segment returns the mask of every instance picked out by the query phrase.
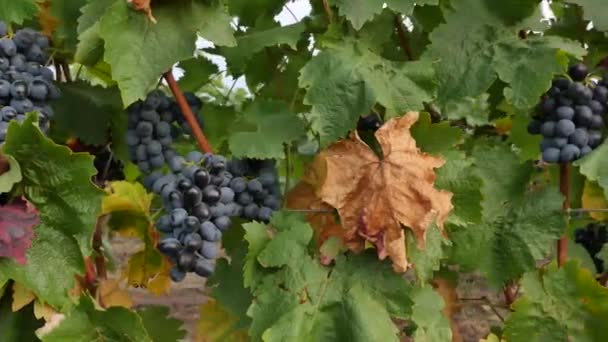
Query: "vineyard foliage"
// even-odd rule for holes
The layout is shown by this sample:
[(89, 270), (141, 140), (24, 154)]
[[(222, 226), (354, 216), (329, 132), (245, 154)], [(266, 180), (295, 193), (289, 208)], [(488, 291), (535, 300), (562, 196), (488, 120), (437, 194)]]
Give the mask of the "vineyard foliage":
[[(475, 0), (298, 0), (309, 6), (310, 13), (292, 12), (293, 0), (0, 0), (0, 20), (7, 24), (7, 36), (0, 40), (0, 77), (24, 77), (7, 47), (25, 26), (40, 32), (51, 40), (46, 64), (56, 75), (49, 108), (29, 102), (33, 110), (25, 115), (0, 111), (0, 235), (0, 341), (176, 341), (186, 338), (203, 341), (396, 341), (463, 341), (455, 315), (464, 306), (456, 288), (471, 271), (501, 297), (504, 292), (507, 316), (482, 337), (488, 341), (608, 341), (608, 248), (605, 225), (608, 207), (608, 141), (571, 164), (549, 164), (541, 158), (541, 138), (528, 132), (528, 125), (547, 96), (563, 102), (553, 81), (558, 77), (571, 78), (570, 66), (583, 62), (591, 72), (581, 82), (590, 89), (608, 82), (608, 5), (599, 0), (507, 1)], [(179, 208), (184, 214), (183, 221), (200, 223), (181, 196), (197, 185), (203, 190), (197, 208), (219, 241), (190, 234), (199, 274), (211, 274), (203, 286), (208, 299), (200, 308), (200, 321), (189, 331), (162, 306), (139, 306), (130, 298), (129, 288), (142, 288), (158, 296), (170, 294), (173, 283), (195, 268), (193, 262), (164, 252), (185, 241), (181, 233), (167, 236)], [(171, 116), (155, 155), (167, 177), (149, 174), (133, 156), (151, 151), (151, 133), (142, 134), (139, 116)], [(268, 191), (247, 172), (240, 191), (230, 168), (244, 160), (268, 160), (281, 186)], [(193, 93), (203, 103), (195, 118), (216, 155), (188, 154), (205, 146), (193, 128), (164, 109), (187, 116), (193, 105), (192, 95), (181, 102), (181, 92)], [(116, 260), (111, 245), (117, 236), (136, 240), (138, 248), (124, 260)], [(275, 202), (281, 194), (283, 203), (268, 222), (262, 222)], [(583, 241), (576, 229), (587, 226), (595, 242)], [(566, 250), (556, 248), (561, 237), (570, 240)], [(148, 94), (163, 91), (160, 105)], [(198, 163), (216, 171), (199, 174)], [(0, 107), (15, 105), (1, 95)], [(233, 214), (213, 213), (231, 207)], [(17, 80), (2, 83), (15, 89)], [(606, 134), (605, 124), (596, 134)]]

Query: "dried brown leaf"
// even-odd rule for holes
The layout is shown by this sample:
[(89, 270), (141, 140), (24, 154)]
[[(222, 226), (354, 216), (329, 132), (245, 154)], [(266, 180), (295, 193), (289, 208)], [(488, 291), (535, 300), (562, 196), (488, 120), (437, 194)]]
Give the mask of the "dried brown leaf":
[(426, 230), (435, 221), (441, 229), (452, 208), (450, 192), (435, 189), (434, 184), (436, 175), (434, 170), (444, 164), (444, 160), (421, 152), (417, 147), (415, 139), (410, 135), (410, 128), (418, 120), (418, 113), (410, 112), (404, 116), (390, 120), (376, 132), (376, 137), (382, 148), (383, 159), (379, 158), (360, 138), (356, 133), (351, 134), (350, 138), (337, 142), (320, 153), (304, 179), (315, 187), (315, 194), (324, 202), (337, 209), (341, 220), (343, 237), (348, 245), (370, 242), (376, 246), (380, 259), (391, 257), (395, 271), (403, 272), (409, 267), (405, 247), (405, 235), (401, 225), (408, 227), (412, 230), (420, 248), (424, 247)]

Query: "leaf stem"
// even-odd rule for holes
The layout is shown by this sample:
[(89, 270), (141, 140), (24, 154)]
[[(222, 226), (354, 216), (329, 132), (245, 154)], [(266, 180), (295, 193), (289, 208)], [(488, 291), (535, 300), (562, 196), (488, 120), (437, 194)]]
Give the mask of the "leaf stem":
[(413, 53), (410, 46), (409, 42), (408, 31), (403, 22), (403, 18), (400, 14), (396, 14), (394, 19), (395, 23), (394, 23), (399, 37), (400, 45), (409, 61), (414, 60)]
[(107, 271), (105, 263), (105, 259), (102, 248), (103, 236), (103, 224), (105, 217), (98, 217), (95, 232), (93, 238), (93, 249), (95, 252), (95, 265), (97, 276), (97, 278), (106, 279), (107, 277)]
[(70, 82), (69, 83), (73, 82), (72, 76), (71, 75), (71, 71), (69, 65), (66, 61), (61, 61), (61, 67), (63, 71), (63, 73), (65, 77), (66, 82)]
[[(560, 164), (560, 191), (564, 197), (563, 208), (566, 211), (568, 211), (570, 206), (569, 193), (569, 185), (570, 171), (569, 164)], [(567, 236), (565, 233), (562, 238), (558, 242), (557, 247), (557, 251), (558, 265), (561, 266), (566, 262), (567, 258)], [(566, 228), (568, 224), (568, 217), (565, 218)]]
[(163, 74), (184, 116), (192, 130), (193, 134), (199, 145), (202, 151), (208, 153), (213, 153), (213, 149), (205, 136), (199, 124), (185, 98), (175, 79), (170, 71)]

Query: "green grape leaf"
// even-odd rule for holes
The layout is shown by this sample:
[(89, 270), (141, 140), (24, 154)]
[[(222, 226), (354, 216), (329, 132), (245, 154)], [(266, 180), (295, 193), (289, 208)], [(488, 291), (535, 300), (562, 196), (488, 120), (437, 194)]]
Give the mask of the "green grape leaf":
[[(222, 246), (230, 258), (230, 263), (225, 259), (218, 259), (214, 274), (208, 279), (207, 286), (211, 288), (211, 297), (221, 303), (222, 311), (227, 311), (233, 319), (233, 325), (223, 333), (236, 330), (245, 329), (249, 327), (251, 320), (247, 315), (247, 310), (253, 300), (251, 293), (245, 288), (243, 273), (234, 270), (243, 270), (247, 251), (247, 244), (243, 238), (244, 231), (241, 225), (235, 225), (222, 236)], [(198, 323), (205, 325), (211, 320), (203, 315)]]
[(604, 265), (608, 265), (608, 244), (605, 243), (600, 251), (596, 256), (598, 258), (604, 262)]
[(198, 56), (200, 57), (193, 58), (180, 62), (178, 66), (179, 67), (184, 70), (185, 74), (179, 81), (180, 88), (184, 91), (196, 92), (211, 80), (208, 79), (213, 75), (218, 73), (218, 67), (204, 56)]
[(583, 7), (584, 15), (585, 19), (593, 22), (594, 27), (602, 31), (608, 31), (608, 19), (605, 12), (606, 7), (606, 3), (602, 0), (567, 0), (568, 3), (573, 3), (579, 5)]
[(10, 192), (14, 185), (14, 184), (18, 183), (22, 180), (22, 176), (21, 169), (19, 164), (12, 156), (8, 155), (0, 155), (0, 158), (5, 158), (8, 162), (9, 166), (9, 170), (0, 175), (0, 193), (6, 193)]
[(77, 23), (78, 21), (77, 30), (78, 34), (81, 34), (96, 24), (105, 13), (110, 6), (117, 1), (115, 0), (97, 0), (95, 1), (88, 1), (86, 5), (82, 6), (80, 9), (81, 14), (78, 18)]
[(193, 5), (193, 9), (199, 23), (198, 30), (199, 35), (219, 46), (235, 46), (236, 42), (231, 24), (232, 18), (226, 11), (224, 4), (219, 3), (211, 7), (209, 6), (194, 2)]
[(431, 100), (434, 94), (435, 86), (432, 67), (429, 62), (414, 62), (402, 63), (388, 61), (369, 51), (366, 47), (351, 43), (345, 43), (324, 51), (312, 58), (302, 70), (299, 80), (300, 86), (307, 89), (305, 103), (312, 106), (313, 130), (319, 133), (322, 145), (326, 146), (345, 135), (349, 130), (354, 129), (358, 118), (363, 115), (367, 115), (377, 101), (387, 108), (388, 117), (400, 115), (409, 110), (419, 110), (423, 108), (423, 102)]
[(591, 181), (596, 181), (604, 190), (604, 196), (608, 199), (608, 142), (605, 142), (591, 153), (573, 164), (580, 168), (580, 172)]
[[(105, 145), (109, 140), (109, 136), (111, 124), (114, 117), (126, 115), (123, 111), (120, 105), (120, 95), (117, 88), (105, 88), (94, 86), (82, 81), (77, 81), (59, 85), (62, 92), (62, 97), (53, 103), (53, 108), (56, 113), (54, 123), (59, 129), (64, 130), (87, 144), (94, 145)], [(73, 110), (76, 108), (86, 108), (86, 113), (79, 110)]]
[(563, 199), (557, 190), (551, 189), (537, 191), (529, 191), (522, 194), (525, 198), (503, 204), (502, 212), (493, 218), (485, 218), (481, 223), (472, 225), (452, 232), (450, 236), (454, 246), (454, 260), (465, 267), (478, 270), (487, 277), (490, 284), (497, 287), (504, 285), (506, 281), (517, 278), (526, 272), (534, 269), (537, 261), (546, 257), (552, 250), (552, 244), (562, 236), (565, 224), (563, 215), (560, 211)]
[(56, 22), (53, 32), (53, 41), (54, 47), (61, 47), (62, 52), (69, 53), (75, 51), (78, 41), (78, 35), (77, 28), (72, 24), (78, 20), (78, 19), (81, 14), (81, 7), (87, 4), (87, 0), (54, 0), (49, 3), (49, 14)]
[(192, 22), (196, 19), (192, 13), (192, 7), (180, 2), (168, 4), (159, 3), (154, 9), (154, 15), (158, 21), (155, 25), (141, 12), (132, 11), (126, 2), (118, 1), (110, 7), (100, 21), (99, 33), (105, 43), (105, 49), (104, 60), (112, 66), (112, 78), (117, 82), (120, 89), (123, 102), (125, 106), (145, 97), (148, 90), (156, 84), (160, 75), (171, 69), (174, 63), (192, 56), (196, 38), (196, 34), (192, 27)]
[(253, 320), (250, 330), (251, 337), (255, 340), (281, 340), (398, 341), (397, 329), (390, 317), (406, 318), (410, 313), (409, 287), (405, 279), (394, 273), (388, 263), (379, 262), (371, 252), (358, 255), (339, 256), (332, 270), (320, 265), (316, 258), (309, 254), (308, 248), (313, 236), (312, 228), (298, 215), (276, 213), (270, 224), (277, 229), (272, 235), (268, 234), (265, 226), (258, 223), (245, 223), (246, 238), (250, 244), (245, 270), (252, 275), (250, 285), (256, 299), (248, 311)]
[(472, 155), (475, 166), (474, 172), (478, 177), (482, 179), (483, 216), (490, 219), (503, 213), (504, 209), (504, 203), (519, 200), (524, 197), (526, 186), (529, 181), (533, 171), (531, 163), (527, 163), (521, 164), (517, 155), (511, 151), (507, 145), (499, 145), (493, 146), (485, 144), (483, 141), (478, 141)]
[(81, 14), (77, 21), (78, 21), (77, 31), (78, 35), (78, 42), (74, 56), (75, 61), (87, 66), (93, 66), (102, 61), (104, 53), (104, 42), (100, 34), (100, 20), (106, 12), (109, 7), (117, 1), (114, 0), (100, 0), (96, 1), (90, 1), (80, 9)]
[(454, 146), (462, 140), (463, 133), (459, 128), (451, 126), (449, 122), (445, 121), (435, 123), (431, 123), (431, 119), (430, 114), (422, 111), (417, 122), (411, 129), (411, 133), (415, 140), (417, 145), (422, 151), (433, 154), (443, 154), (453, 149)]
[(436, 171), (437, 177), (435, 184), (438, 189), (444, 189), (453, 193), (452, 202), (454, 209), (446, 221), (450, 224), (466, 227), (470, 224), (479, 223), (482, 217), (482, 196), (481, 189), (483, 184), (481, 178), (475, 174), (475, 169), (470, 158), (466, 158), (464, 154), (453, 151), (443, 154), (446, 161), (445, 165)]
[(136, 341), (140, 342), (153, 341), (151, 337), (146, 330), (142, 318), (138, 314), (123, 307), (113, 307), (102, 310), (98, 310), (90, 297), (82, 297), (78, 305), (68, 311), (58, 325), (54, 326), (47, 325), (37, 331), (38, 337), (44, 342), (85, 341), (108, 341), (125, 342)]
[(230, 67), (233, 72), (237, 72), (242, 71), (248, 60), (252, 58), (254, 54), (260, 51), (266, 47), (277, 45), (286, 45), (293, 49), (296, 49), (296, 44), (301, 38), (302, 34), (305, 30), (306, 26), (304, 22), (299, 22), (294, 24), (285, 26), (279, 26), (266, 29), (256, 29), (254, 28), (237, 38), (237, 46), (231, 47), (221, 48), (220, 51), (227, 59)]
[(450, 120), (454, 120), (465, 119), (467, 124), (475, 126), (479, 125), (480, 126), (488, 124), (489, 118), (489, 103), (488, 105), (489, 94), (485, 93), (475, 97), (466, 97), (448, 102), (445, 106), (445, 116)]
[(417, 245), (415, 235), (408, 229), (406, 240), (407, 245), (406, 249), (408, 253), (408, 261), (415, 265), (414, 269), (418, 280), (422, 285), (433, 278), (434, 272), (439, 270), (441, 265), (440, 261), (446, 257), (446, 249), (451, 244), (449, 240), (445, 239), (441, 231), (436, 225), (433, 225), (428, 228), (426, 232), (424, 249), (421, 250)]
[(540, 155), (540, 151), (539, 147), (543, 137), (539, 135), (532, 135), (528, 132), (527, 127), (531, 120), (531, 117), (524, 112), (520, 113), (517, 113), (511, 116), (511, 125), (512, 125), (508, 139), (508, 141), (514, 144), (519, 150), (520, 160), (534, 160), (538, 159)]
[(34, 315), (33, 302), (17, 312), (13, 312), (11, 306), (12, 296), (8, 295), (3, 296), (0, 290), (0, 330), (2, 333), (2, 342), (33, 342), (37, 340), (35, 333), (36, 329), (40, 328), (43, 324), (42, 320), (37, 320)]
[(521, 21), (531, 16), (539, 6), (539, 1), (535, 0), (521, 0), (500, 2), (496, 2), (492, 0), (483, 0), (487, 9), (499, 18), (504, 21), (505, 24), (513, 24)]
[(444, 12), (446, 23), (439, 26), (430, 35), (431, 43), (424, 55), (424, 59), (441, 60), (436, 65), (437, 76), (439, 80), (438, 98), (443, 107), (453, 101), (459, 101), (463, 98), (471, 97), (475, 98), (486, 92), (498, 77), (508, 83), (509, 87), (505, 88), (505, 97), (517, 108), (528, 108), (533, 106), (541, 95), (550, 87), (550, 82), (555, 74), (560, 74), (566, 71), (568, 62), (566, 56), (559, 51), (579, 57), (586, 53), (581, 47), (565, 39), (554, 37), (541, 37), (522, 40), (517, 37), (515, 30), (497, 23), (502, 12), (477, 0), (456, 0), (451, 2), (451, 9)]
[(581, 268), (577, 261), (566, 262), (560, 269), (553, 263), (548, 269), (526, 274), (521, 281), (523, 296), (513, 304), (513, 312), (506, 322), (504, 330), (504, 337), (510, 340), (541, 341), (603, 341), (608, 339), (608, 333), (605, 328), (605, 324), (608, 320), (608, 289), (602, 287), (586, 269)]
[(221, 146), (230, 138), (231, 129), (237, 117), (237, 113), (235, 108), (230, 106), (222, 106), (214, 104), (205, 104), (203, 111), (203, 116), (205, 123), (205, 134), (211, 144), (214, 148), (214, 150), (221, 150)]
[(10, 0), (0, 0), (0, 18), (8, 24), (13, 23), (20, 25), (23, 24), (24, 21), (33, 17), (39, 12), (38, 4), (39, 0), (22, 0), (18, 1)]
[(285, 0), (227, 0), (229, 11), (231, 15), (239, 18), (239, 24), (244, 26), (253, 27), (261, 19), (273, 18), (281, 12), (285, 4)]
[(73, 154), (67, 147), (56, 145), (44, 136), (40, 130), (35, 126), (36, 116), (30, 113), (22, 124), (11, 122), (4, 147), (4, 151), (14, 157), (21, 164), (24, 190), (27, 198), (40, 212), (41, 223), (35, 230), (35, 239), (27, 254), (28, 264), (21, 266), (4, 260), (0, 260), (0, 273), (23, 284), (35, 293), (40, 300), (56, 307), (62, 307), (67, 301), (68, 292), (75, 284), (74, 275), (84, 273), (83, 257), (91, 254), (91, 239), (101, 207), (102, 191), (91, 182), (91, 177), (96, 173), (91, 155), (79, 153)]
[(186, 336), (186, 332), (183, 328), (183, 323), (177, 319), (169, 317), (170, 311), (168, 307), (162, 306), (146, 306), (136, 312), (140, 317), (144, 326), (152, 341), (175, 342), (183, 340)]
[(305, 134), (306, 128), (305, 122), (289, 109), (288, 104), (277, 101), (258, 101), (251, 104), (245, 111), (242, 117), (233, 124), (232, 134), (229, 139), (229, 143), (230, 149), (234, 156), (263, 159), (270, 158), (280, 159), (283, 155), (283, 144), (292, 142), (298, 139)]
[(442, 312), (445, 305), (442, 297), (429, 286), (420, 288), (416, 288), (412, 291), (411, 298), (414, 303), (412, 307), (412, 313), (411, 320), (417, 325), (413, 337), (415, 341), (452, 341), (452, 333), (449, 320)]
[(345, 16), (352, 23), (353, 27), (357, 30), (361, 29), (365, 23), (381, 12), (384, 4), (398, 12), (407, 15), (411, 14), (412, 10), (414, 9), (414, 5), (420, 5), (430, 4), (435, 5), (439, 3), (439, 0), (424, 0), (420, 1), (408, 0), (391, 0), (387, 1), (379, 0), (330, 0), (329, 3), (333, 5), (338, 6), (340, 10), (340, 14)]

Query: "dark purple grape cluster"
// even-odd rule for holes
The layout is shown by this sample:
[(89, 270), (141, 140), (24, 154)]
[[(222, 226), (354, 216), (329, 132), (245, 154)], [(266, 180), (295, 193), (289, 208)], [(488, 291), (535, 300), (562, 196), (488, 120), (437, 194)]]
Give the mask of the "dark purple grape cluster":
[(0, 20), (0, 62), (0, 143), (4, 142), (9, 123), (13, 120), (24, 121), (26, 113), (35, 111), (39, 112), (39, 126), (43, 132), (47, 132), (50, 120), (53, 116), (53, 111), (47, 103), (51, 100), (56, 99), (61, 95), (59, 90), (54, 83), (54, 72), (45, 66), (48, 59), (46, 51), (50, 45), (49, 39), (42, 34), (30, 28), (26, 28), (16, 31), (12, 37), (8, 37), (8, 26)]
[(279, 179), (276, 171), (275, 162), (271, 160), (239, 159), (235, 159), (228, 162), (228, 169), (234, 177), (229, 184), (230, 189), (234, 192), (237, 209), (236, 215), (247, 219), (268, 222), (272, 216), (273, 212), (279, 209), (281, 205), (281, 199)]
[(604, 263), (602, 259), (597, 258), (597, 254), (601, 251), (602, 247), (608, 242), (608, 232), (605, 224), (595, 223), (589, 223), (586, 227), (577, 229), (575, 232), (575, 242), (583, 246), (592, 258), (598, 273), (602, 273), (604, 270)]
[(569, 69), (569, 76), (573, 79), (563, 78), (558, 78), (553, 81), (552, 86), (537, 108), (537, 114), (528, 126), (528, 133), (533, 134), (541, 134), (544, 138), (541, 144), (542, 159), (548, 163), (567, 163), (572, 162), (590, 153), (602, 143), (604, 138), (602, 132), (605, 127), (606, 120), (608, 93), (608, 82), (606, 78), (595, 85), (591, 80), (585, 82), (588, 76), (588, 70), (584, 64), (576, 64)]
[[(158, 89), (148, 94), (145, 100), (136, 102), (128, 108), (128, 127), (126, 142), (129, 147), (130, 159), (138, 165), (139, 170), (144, 174), (161, 168), (167, 163), (173, 170), (173, 166), (178, 164), (178, 155), (172, 147), (173, 141), (182, 134), (190, 132), (190, 127), (186, 122), (179, 106), (175, 100), (169, 97), (163, 92)], [(200, 118), (198, 114), (202, 107), (202, 102), (193, 94), (187, 92), (186, 97), (193, 112)]]
[(227, 163), (225, 157), (209, 154), (205, 155), (196, 151), (188, 154), (186, 158), (180, 156), (174, 157), (173, 173), (164, 175), (158, 171), (149, 174), (144, 181), (145, 186), (161, 197), (166, 214), (161, 216), (156, 225), (162, 236), (158, 247), (161, 252), (169, 257), (175, 265), (171, 272), (171, 278), (177, 282), (183, 280), (187, 272), (194, 272), (202, 277), (208, 277), (213, 273), (222, 235), (232, 224), (231, 216), (235, 216), (234, 192), (228, 187), (233, 176), (226, 171)]

